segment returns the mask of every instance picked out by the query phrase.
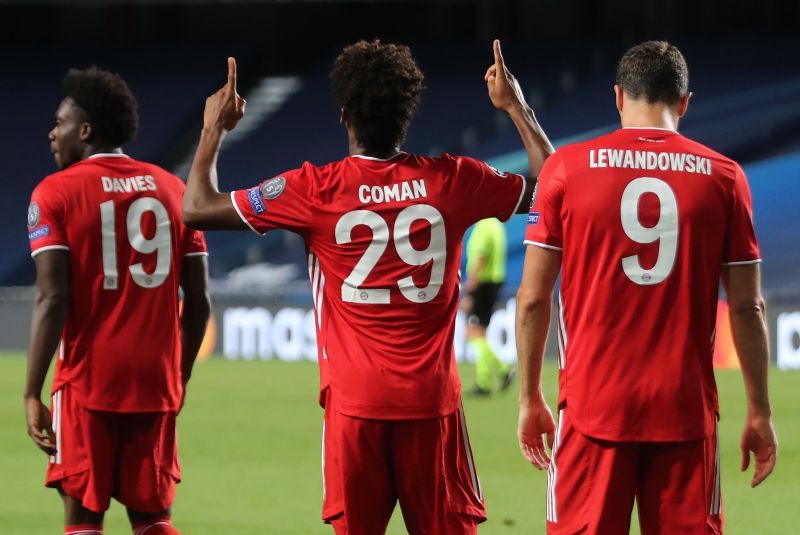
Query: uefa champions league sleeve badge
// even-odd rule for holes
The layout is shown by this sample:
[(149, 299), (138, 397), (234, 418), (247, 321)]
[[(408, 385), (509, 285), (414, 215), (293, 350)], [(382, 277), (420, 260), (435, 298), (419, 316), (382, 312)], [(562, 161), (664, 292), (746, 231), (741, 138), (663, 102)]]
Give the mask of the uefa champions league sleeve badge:
[(260, 193), (265, 200), (273, 200), (280, 196), (284, 192), (286, 185), (286, 179), (282, 175), (269, 180), (262, 185), (260, 189)]

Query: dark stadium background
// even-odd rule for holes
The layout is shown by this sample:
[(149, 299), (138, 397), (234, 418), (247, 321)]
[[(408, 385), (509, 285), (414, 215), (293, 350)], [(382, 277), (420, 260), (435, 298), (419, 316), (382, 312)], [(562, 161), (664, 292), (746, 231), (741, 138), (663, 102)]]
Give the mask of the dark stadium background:
[[(773, 351), (772, 391), (781, 452), (776, 475), (755, 493), (747, 488), (747, 476), (736, 473), (738, 436), (743, 408), (741, 378), (737, 371), (720, 369), (724, 478), (729, 534), (797, 533), (797, 481), (800, 477), (799, 372), (781, 371), (800, 367), (800, 32), (800, 2), (772, 0), (604, 0), (260, 1), (166, 1), (0, 0), (0, 239), (0, 482), (0, 533), (54, 533), (62, 518), (57, 496), (41, 486), (44, 459), (25, 436), (21, 401), (34, 267), (28, 252), (25, 222), (30, 193), (37, 182), (56, 169), (47, 143), (66, 68), (97, 65), (123, 74), (139, 99), (141, 131), (125, 152), (184, 175), (200, 130), (204, 98), (225, 82), (225, 58), (231, 54), (239, 60), (239, 90), (248, 99), (248, 117), (225, 144), (220, 163), (221, 185), (227, 189), (248, 186), (308, 161), (321, 165), (346, 155), (346, 137), (328, 89), (327, 72), (338, 49), (356, 40), (378, 38), (410, 45), (426, 76), (427, 89), (405, 149), (426, 154), (459, 153), (486, 159), (501, 169), (525, 172), (527, 163), (514, 126), (490, 106), (482, 76), (492, 60), (491, 39), (501, 38), (507, 63), (518, 78), (542, 125), (557, 146), (612, 130), (618, 121), (611, 90), (616, 59), (631, 45), (644, 39), (670, 39), (688, 58), (693, 99), (682, 132), (741, 162), (749, 176), (763, 258), (763, 276)], [(209, 234), (214, 316), (203, 357), (223, 355), (198, 365), (180, 425), (185, 478), (176, 503), (176, 525), (189, 533), (328, 533), (318, 522), (320, 410), (315, 406), (316, 366), (311, 361), (314, 353), (308, 326), (309, 295), (302, 242), (290, 234), (274, 232), (263, 238), (241, 232)], [(481, 533), (541, 533), (544, 520), (544, 481), (523, 467), (513, 435), (516, 415), (514, 393), (465, 404), (491, 518)], [(509, 222), (509, 280), (489, 334), (504, 359), (513, 360), (513, 298), (522, 265), (524, 216)], [(729, 332), (717, 327), (721, 368), (734, 363)], [(109, 515), (109, 533), (128, 532), (123, 514), (118, 506)], [(545, 388), (550, 399), (555, 393), (555, 366), (547, 362)], [(465, 384), (473, 371), (464, 365)], [(403, 532), (396, 522), (389, 533)], [(463, 351), (461, 333), (455, 343)]]

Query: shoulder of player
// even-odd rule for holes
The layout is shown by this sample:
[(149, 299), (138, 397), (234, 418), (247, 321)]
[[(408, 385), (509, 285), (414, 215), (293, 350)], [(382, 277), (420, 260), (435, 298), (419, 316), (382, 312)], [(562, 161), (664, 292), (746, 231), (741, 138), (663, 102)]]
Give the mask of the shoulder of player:
[(738, 174), (743, 174), (743, 170), (738, 162), (718, 152), (699, 142), (682, 135), (680, 135), (681, 141), (690, 152), (697, 154), (710, 159), (714, 162), (714, 167), (722, 172), (721, 174), (728, 176), (732, 179)]
[(78, 167), (79, 162), (67, 168), (45, 176), (37, 185), (35, 189), (39, 191), (64, 191), (70, 188), (65, 188), (63, 182), (74, 179), (85, 174), (85, 167)]

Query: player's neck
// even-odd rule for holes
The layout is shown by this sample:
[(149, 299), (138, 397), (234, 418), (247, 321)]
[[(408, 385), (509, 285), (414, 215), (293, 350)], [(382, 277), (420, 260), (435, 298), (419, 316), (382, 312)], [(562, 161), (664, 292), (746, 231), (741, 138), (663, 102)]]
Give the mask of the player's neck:
[(120, 147), (115, 147), (108, 145), (87, 145), (83, 152), (82, 159), (86, 159), (94, 155), (99, 154), (122, 154), (123, 152)]
[(402, 151), (399, 146), (395, 146), (389, 152), (379, 151), (379, 152), (367, 150), (358, 140), (353, 129), (348, 128), (348, 152), (350, 156), (362, 156), (379, 159), (391, 159)]
[(621, 118), (621, 123), (623, 128), (656, 128), (677, 131), (679, 119), (670, 107), (653, 105), (651, 106), (636, 106), (631, 109), (626, 109), (620, 114)]
[(361, 156), (378, 159), (385, 160), (391, 159), (401, 152), (400, 147), (395, 147), (391, 150), (387, 152), (382, 151), (378, 152), (372, 151), (368, 151), (358, 144), (351, 144), (349, 148), (349, 156)]

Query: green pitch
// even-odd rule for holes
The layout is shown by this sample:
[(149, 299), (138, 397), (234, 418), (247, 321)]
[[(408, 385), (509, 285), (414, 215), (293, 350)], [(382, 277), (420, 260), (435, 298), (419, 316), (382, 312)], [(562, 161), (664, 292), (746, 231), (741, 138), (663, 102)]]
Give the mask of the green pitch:
[[(321, 493), (320, 448), (322, 413), (316, 404), (317, 370), (312, 363), (236, 362), (214, 359), (197, 365), (184, 412), (179, 418), (179, 437), (184, 480), (179, 487), (173, 515), (177, 527), (187, 534), (215, 533), (301, 535), (333, 533), (319, 522)], [(773, 371), (771, 383), (775, 417), (781, 448), (776, 472), (760, 489), (749, 489), (749, 475), (739, 473), (738, 437), (744, 408), (741, 378), (737, 371), (718, 372), (723, 416), (721, 429), (724, 509), (728, 534), (791, 534), (800, 531), (800, 491), (800, 374)], [(515, 393), (510, 392), (487, 399), (465, 399), (465, 406), (472, 443), (490, 517), (480, 531), (485, 534), (536, 534), (544, 532), (546, 476), (525, 463), (518, 452), (515, 436), (516, 416)], [(61, 504), (56, 492), (42, 487), (46, 458), (26, 436), (21, 398), (25, 363), (20, 354), (0, 354), (0, 534), (57, 534), (62, 522)], [(122, 507), (114, 503), (107, 516), (106, 534), (130, 534)], [(545, 374), (549, 397), (555, 394), (555, 369), (549, 364)], [(462, 368), (464, 385), (471, 385), (473, 373), (471, 366)], [(397, 517), (388, 529), (391, 534), (405, 533)]]

